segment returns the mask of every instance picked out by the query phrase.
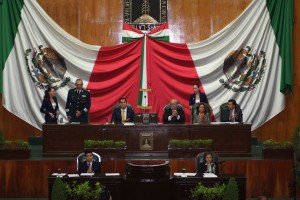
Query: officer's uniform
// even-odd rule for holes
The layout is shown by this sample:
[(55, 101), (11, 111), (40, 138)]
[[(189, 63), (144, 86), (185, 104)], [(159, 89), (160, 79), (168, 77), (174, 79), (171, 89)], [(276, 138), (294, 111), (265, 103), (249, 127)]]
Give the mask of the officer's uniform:
[[(89, 111), (91, 103), (89, 91), (83, 89), (79, 90), (75, 89), (70, 89), (68, 93), (66, 107), (66, 114), (71, 117), (71, 122), (75, 122), (88, 123), (89, 115)], [(76, 117), (76, 112), (77, 110), (81, 112), (81, 115), (78, 117)]]

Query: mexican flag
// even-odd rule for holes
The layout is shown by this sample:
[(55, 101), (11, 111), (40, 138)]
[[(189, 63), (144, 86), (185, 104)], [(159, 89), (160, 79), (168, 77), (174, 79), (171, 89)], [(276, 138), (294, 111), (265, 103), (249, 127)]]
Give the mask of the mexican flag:
[(118, 103), (118, 98), (125, 97), (137, 113), (142, 111), (138, 106), (152, 106), (151, 112), (157, 112), (162, 119), (162, 109), (172, 98), (176, 98), (184, 107), (188, 123), (189, 121), (188, 98), (192, 92), (192, 85), (197, 83), (201, 86), (201, 90), (205, 93), (212, 108), (215, 119), (219, 121), (219, 110), (221, 104), (233, 98), (240, 104), (244, 114), (244, 121), (252, 123), (253, 130), (265, 123), (284, 109), (284, 91), (292, 91), (292, 46), (293, 0), (261, 1), (253, 1), (241, 15), (223, 29), (206, 40), (191, 44), (179, 44), (168, 42), (169, 35), (168, 24), (164, 24), (148, 33), (140, 32), (124, 24), (123, 39), (125, 43), (110, 47), (104, 47), (86, 44), (80, 41), (67, 33), (53, 21), (34, 0), (1, 0), (0, 5), (1, 27), (0, 33), (1, 47), (0, 59), (1, 73), (1, 90), (3, 98), (3, 106), (9, 111), (40, 130), (45, 119), (39, 110), (45, 90), (50, 86), (55, 87), (61, 113), (66, 120), (65, 107), (68, 89), (74, 88), (74, 83), (77, 78), (83, 79), (84, 85), (91, 93), (91, 99), (90, 122), (95, 123), (103, 123), (110, 118), (113, 106)]

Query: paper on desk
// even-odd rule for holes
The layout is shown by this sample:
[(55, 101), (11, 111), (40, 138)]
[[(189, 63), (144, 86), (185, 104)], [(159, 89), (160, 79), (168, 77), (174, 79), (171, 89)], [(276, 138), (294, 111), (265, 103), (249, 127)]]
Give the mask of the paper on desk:
[(93, 173), (81, 173), (80, 176), (93, 176), (95, 174)]
[(134, 123), (130, 122), (124, 122), (124, 124), (123, 122), (124, 126), (131, 126), (136, 125)]
[(79, 177), (79, 175), (77, 174), (68, 174), (68, 177)]
[(207, 178), (216, 177), (218, 176), (213, 173), (203, 173), (203, 177)]
[(119, 173), (105, 173), (105, 176), (119, 176), (121, 174)]
[(175, 171), (174, 176), (186, 177), (189, 176), (194, 176), (197, 174), (195, 173), (181, 173), (177, 172), (177, 174)]
[(66, 175), (66, 173), (53, 173), (52, 176), (54, 176), (61, 177)]

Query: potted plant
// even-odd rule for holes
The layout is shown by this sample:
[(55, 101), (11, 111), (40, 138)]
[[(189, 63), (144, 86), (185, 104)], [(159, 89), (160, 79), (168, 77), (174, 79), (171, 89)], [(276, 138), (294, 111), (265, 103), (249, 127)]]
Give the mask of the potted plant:
[(65, 183), (66, 191), (66, 195), (68, 200), (78, 200), (82, 199), (87, 200), (99, 200), (99, 197), (103, 189), (101, 183), (97, 182), (93, 185), (88, 181), (84, 181), (86, 182), (80, 184), (75, 181), (71, 183)]
[(101, 157), (103, 159), (124, 159), (126, 155), (126, 142), (121, 140), (117, 141), (109, 140), (85, 140), (84, 143), (84, 147), (85, 149), (89, 149), (96, 153), (98, 153)]
[(213, 140), (211, 139), (205, 139), (189, 140), (183, 139), (185, 140), (172, 139), (169, 141), (168, 152), (169, 158), (193, 158), (197, 156), (197, 154), (205, 151), (210, 150)]
[(57, 177), (54, 182), (51, 193), (51, 199), (54, 200), (66, 200), (67, 198), (66, 188), (66, 184), (64, 183), (60, 177)]
[(227, 185), (226, 186), (224, 191), (223, 200), (239, 200), (239, 192), (238, 185), (235, 179), (236, 178), (231, 177), (230, 178)]
[(3, 139), (3, 135), (1, 129), (0, 130), (0, 159), (29, 159), (31, 154), (31, 151), (30, 146), (28, 142), (23, 140), (17, 140), (13, 141), (9, 140), (5, 140)]
[(201, 182), (199, 182), (197, 186), (194, 188), (190, 190), (191, 195), (191, 199), (196, 200), (222, 200), (224, 195), (224, 193), (226, 186), (225, 184), (220, 184), (218, 183), (211, 187), (206, 187), (201, 184)]
[(271, 139), (269, 139), (264, 141), (263, 142), (263, 158), (266, 159), (293, 159), (294, 155), (293, 154), (293, 146), (291, 141), (287, 141), (281, 142), (275, 141)]

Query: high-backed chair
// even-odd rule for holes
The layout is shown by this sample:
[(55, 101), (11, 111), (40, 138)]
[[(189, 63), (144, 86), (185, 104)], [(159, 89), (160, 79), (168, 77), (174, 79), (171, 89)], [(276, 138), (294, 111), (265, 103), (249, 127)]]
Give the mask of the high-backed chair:
[[(80, 163), (85, 161), (86, 160), (84, 152), (83, 152), (78, 155), (76, 161), (77, 159), (77, 170), (78, 172), (79, 165)], [(94, 152), (92, 152), (93, 156), (93, 160), (95, 161), (99, 161), (97, 162), (101, 163), (101, 159), (100, 155)]]
[[(120, 109), (120, 105), (118, 104), (117, 104), (113, 107), (112, 112), (112, 116), (113, 118), (113, 114), (115, 110)], [(133, 110), (132, 106), (129, 104), (128, 103), (126, 107), (128, 108), (126, 109), (130, 109)], [(113, 119), (110, 121), (112, 122), (115, 120)]]
[[(201, 163), (206, 159), (204, 158), (205, 152), (202, 152), (200, 153), (196, 156), (195, 161), (197, 172), (198, 174), (199, 172), (199, 167), (200, 163)], [(217, 154), (213, 152), (211, 152), (213, 157), (213, 161), (212, 162), (219, 165), (220, 162), (221, 165), (219, 167), (219, 174), (221, 174), (222, 170), (222, 162), (224, 161), (220, 161), (220, 159), (218, 155), (219, 154)]]
[(194, 103), (196, 104), (192, 105), (191, 114), (191, 123), (194, 123), (195, 116), (197, 115), (197, 108), (199, 105), (201, 103), (205, 105), (205, 109), (208, 114), (210, 120), (211, 112), (211, 108), (209, 104), (202, 102), (199, 103)]
[[(168, 104), (164, 106), (163, 110), (164, 112), (168, 109), (170, 109), (170, 105), (168, 102)], [(178, 104), (177, 107), (178, 109), (184, 111), (184, 107), (180, 104)]]
[[(230, 112), (227, 110), (229, 110), (227, 101), (226, 103), (223, 103), (220, 107), (220, 121), (222, 122), (225, 117), (226, 114), (224, 114)], [(240, 110), (240, 105), (238, 104), (236, 104), (236, 108), (239, 108)], [(241, 116), (241, 122), (243, 122), (243, 116)]]
[[(119, 109), (120, 107), (119, 103), (118, 105), (117, 103), (113, 108), (112, 113), (113, 113), (115, 109)], [(131, 105), (127, 103), (127, 108), (133, 109), (132, 108), (132, 106)]]

